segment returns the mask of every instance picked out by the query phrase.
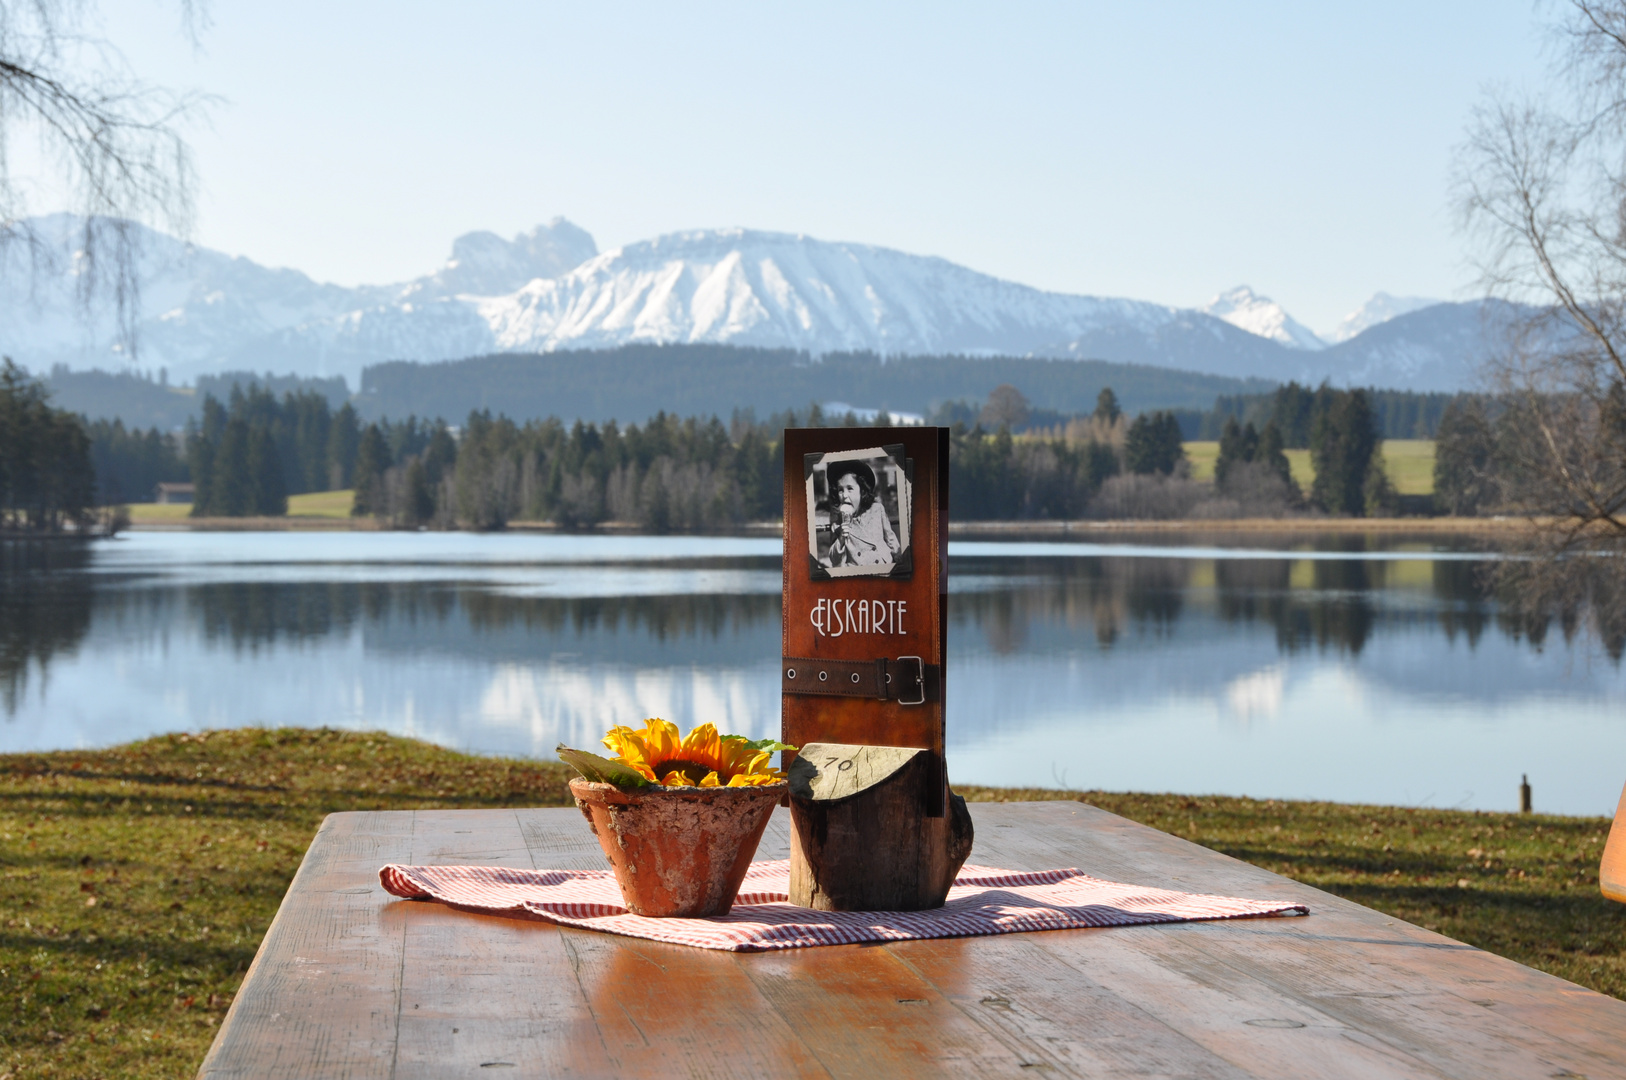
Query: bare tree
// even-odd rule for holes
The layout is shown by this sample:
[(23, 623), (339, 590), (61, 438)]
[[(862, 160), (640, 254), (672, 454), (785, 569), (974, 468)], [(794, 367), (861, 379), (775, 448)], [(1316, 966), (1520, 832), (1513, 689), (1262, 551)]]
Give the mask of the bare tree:
[(1030, 403), (1017, 388), (1008, 384), (1002, 384), (992, 390), (979, 417), (980, 422), (993, 429), (1020, 427), (1028, 421), (1030, 414)]
[(1510, 303), (1490, 310), (1501, 351), (1490, 359), (1487, 373), (1503, 407), (1500, 476), (1507, 503), (1532, 518), (1541, 546), (1554, 555), (1597, 544), (1626, 548), (1626, 0), (1567, 0), (1553, 35), (1560, 80), (1543, 101), (1495, 95), (1477, 110), (1458, 160), (1456, 193), (1463, 224), (1477, 244), (1477, 261), (1487, 293)]
[[(140, 302), (135, 222), (154, 222), (182, 236), (190, 229), (195, 175), (181, 123), (205, 102), (199, 95), (174, 93), (139, 81), (113, 46), (96, 35), (97, 14), (93, 0), (0, 0), (0, 245), (26, 245), (35, 271), (55, 255), (30, 225), (31, 191), (42, 186), (51, 200), (66, 198), (80, 214), (75, 270), (79, 300), (86, 306), (111, 301), (122, 341), (133, 356)], [(16, 165), (24, 140), (34, 140), (45, 174), (18, 175)], [(194, 39), (205, 18), (195, 0), (180, 0), (181, 30)]]

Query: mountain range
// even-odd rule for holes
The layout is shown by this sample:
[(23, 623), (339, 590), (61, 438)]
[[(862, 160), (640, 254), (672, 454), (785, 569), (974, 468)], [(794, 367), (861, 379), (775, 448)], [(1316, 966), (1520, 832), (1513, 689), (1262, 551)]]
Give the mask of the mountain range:
[(1487, 302), (1442, 303), (1377, 295), (1324, 339), (1245, 286), (1225, 292), (1200, 309), (1046, 291), (999, 279), (944, 260), (867, 245), (740, 228), (679, 232), (601, 252), (587, 232), (560, 217), (509, 240), (485, 231), (459, 236), (441, 269), (404, 283), (353, 287), (319, 283), (295, 269), (273, 269), (134, 225), (139, 304), (133, 357), (107, 304), (85, 307), (80, 218), (56, 215), (29, 222), (36, 243), (0, 249), (0, 351), (38, 372), (52, 367), (165, 369), (178, 382), (233, 369), (345, 378), (357, 387), (364, 368), (388, 361), (442, 361), (481, 355), (594, 350), (633, 344), (720, 344), (794, 350), (814, 356), (866, 352), (884, 357), (946, 355), (1106, 360), (1241, 378), (1439, 390), (1464, 389), (1486, 349)]

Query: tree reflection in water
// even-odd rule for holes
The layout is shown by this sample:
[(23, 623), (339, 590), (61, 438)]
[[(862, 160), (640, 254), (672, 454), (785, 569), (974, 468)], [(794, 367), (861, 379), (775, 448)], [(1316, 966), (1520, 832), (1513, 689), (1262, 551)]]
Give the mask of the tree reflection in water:
[[(527, 658), (562, 650), (595, 652), (605, 658), (636, 664), (670, 642), (714, 642), (718, 656), (737, 654), (741, 663), (778, 645), (779, 597), (759, 594), (676, 595), (560, 598), (512, 595), (460, 580), (396, 582), (220, 582), (166, 585), (159, 579), (86, 574), (89, 558), (82, 546), (55, 542), (0, 545), (0, 694), (8, 715), (14, 714), (31, 673), (42, 679), (52, 657), (77, 646), (93, 626), (129, 639), (150, 640), (174, 634), (198, 635), (206, 645), (251, 655), (288, 645), (322, 646), (361, 630), (366, 649), (495, 658)], [(765, 639), (745, 650), (736, 644), (741, 635)]]
[[(571, 655), (620, 665), (740, 668), (778, 654), (780, 598), (771, 592), (569, 597), (540, 596), (463, 577), (451, 566), (443, 580), (170, 581), (159, 575), (91, 573), (92, 549), (76, 542), (0, 542), (0, 696), (7, 715), (15, 715), (32, 680), (43, 680), (55, 656), (72, 653), (89, 634), (144, 643), (185, 636), (247, 656), (283, 646), (326, 648), (352, 639), (368, 653), (461, 657), (489, 663)], [(1617, 665), (1626, 644), (1626, 610), (1610, 621), (1559, 606), (1535, 615), (1487, 591), (1485, 562), (1459, 559), (1191, 558), (1124, 556), (1046, 557), (953, 557), (950, 650), (986, 648), (999, 655), (1076, 649), (1086, 642), (1105, 652), (1182, 634), (1213, 635), (1213, 625), (1270, 628), (1281, 654), (1312, 650), (1358, 656), (1378, 634), (1412, 627), (1475, 648), (1493, 625), (1508, 640), (1541, 650), (1555, 621), (1567, 642), (1595, 627)]]
[[(1033, 624), (1048, 623), (1091, 635), (1103, 650), (1130, 638), (1170, 636), (1185, 620), (1209, 613), (1225, 624), (1269, 626), (1284, 655), (1311, 649), (1358, 656), (1380, 630), (1437, 629), (1450, 643), (1461, 639), (1472, 650), (1493, 623), (1508, 639), (1542, 649), (1550, 623), (1558, 621), (1569, 643), (1585, 626), (1573, 608), (1537, 617), (1497, 602), (1486, 561), (1475, 559), (1180, 558), (1176, 557), (956, 558), (954, 573), (978, 576), (979, 587), (953, 595), (950, 618), (959, 632), (979, 632), (998, 655), (1020, 651), (1033, 636)], [(1612, 658), (1619, 661), (1621, 636), (1603, 639)], [(1008, 577), (1009, 587), (988, 587), (987, 581)]]
[(89, 543), (71, 539), (29, 541), (0, 539), (0, 697), (9, 716), (15, 713), (33, 670), (43, 683), (50, 660), (59, 653), (75, 650), (91, 625), (92, 585), (85, 571), (90, 561)]

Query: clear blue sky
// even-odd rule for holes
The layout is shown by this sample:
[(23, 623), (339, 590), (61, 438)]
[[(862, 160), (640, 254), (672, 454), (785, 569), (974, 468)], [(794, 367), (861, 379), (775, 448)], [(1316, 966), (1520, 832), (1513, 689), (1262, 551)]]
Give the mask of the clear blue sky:
[(196, 241), (340, 283), (400, 281), (438, 267), (456, 234), (482, 228), (508, 235), (560, 214), (588, 229), (604, 249), (681, 228), (742, 225), (929, 253), (1042, 288), (1196, 305), (1228, 286), (1247, 282), (1320, 331), (1376, 291), (1457, 298), (1472, 285), (1447, 200), (1450, 159), (1473, 103), (1488, 84), (1538, 85), (1546, 72), (1539, 12), (1526, 0), (1300, 3), (717, 4), (332, 2), (216, 0), (196, 51), (181, 37), (176, 6), (166, 0), (109, 0), (104, 29), (145, 79), (220, 95), (211, 124), (192, 133), (203, 182)]

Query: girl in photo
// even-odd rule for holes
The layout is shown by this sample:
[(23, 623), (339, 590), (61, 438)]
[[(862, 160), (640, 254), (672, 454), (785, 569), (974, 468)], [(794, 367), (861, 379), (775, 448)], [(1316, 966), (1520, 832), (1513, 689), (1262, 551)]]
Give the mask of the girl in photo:
[(875, 472), (868, 464), (856, 460), (831, 463), (827, 473), (830, 495), (830, 527), (833, 538), (823, 563), (827, 566), (880, 566), (894, 563), (902, 548), (883, 506), (876, 495), (877, 483)]

